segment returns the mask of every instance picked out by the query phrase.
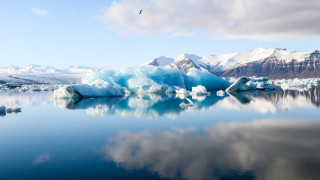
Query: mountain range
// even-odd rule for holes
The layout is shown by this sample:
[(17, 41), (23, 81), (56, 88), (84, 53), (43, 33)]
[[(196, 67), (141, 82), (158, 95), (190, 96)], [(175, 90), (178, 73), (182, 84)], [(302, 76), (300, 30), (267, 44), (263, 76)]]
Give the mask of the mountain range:
[[(154, 59), (143, 64), (169, 68), (176, 67), (186, 72), (191, 68), (205, 69), (214, 74), (221, 77), (234, 77), (247, 76), (268, 77), (272, 79), (307, 78), (320, 77), (320, 53), (318, 50), (304, 51), (294, 51), (281, 48), (272, 48), (268, 49), (258, 48), (249, 51), (218, 55), (213, 55), (199, 56), (191, 54), (183, 54), (174, 58), (162, 56)], [(105, 70), (102, 68), (98, 68), (82, 66), (74, 66), (60, 67), (33, 65), (27, 66), (18, 66), (0, 67), (0, 83), (15, 81), (21, 81), (24, 79), (32, 79), (32, 81), (38, 82), (40, 76), (44, 79), (48, 79), (59, 80), (69, 78), (78, 80), (73, 82), (80, 82), (80, 79), (90, 72)]]
[(272, 78), (305, 78), (320, 77), (320, 53), (318, 50), (306, 51), (293, 51), (282, 48), (272, 48), (268, 49), (258, 48), (249, 51), (232, 53), (221, 55), (213, 55), (199, 56), (191, 54), (183, 54), (173, 58), (161, 56), (143, 64), (144, 65), (149, 65), (167, 67), (177, 67), (187, 72), (191, 68), (205, 69), (219, 76), (228, 77), (253, 76), (266, 76)]

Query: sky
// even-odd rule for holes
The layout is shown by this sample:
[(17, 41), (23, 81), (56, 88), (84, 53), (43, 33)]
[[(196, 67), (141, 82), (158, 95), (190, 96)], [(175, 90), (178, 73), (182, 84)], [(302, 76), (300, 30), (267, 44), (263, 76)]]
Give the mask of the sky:
[[(0, 0), (0, 66), (39, 64), (39, 65), (62, 66), (87, 66), (109, 68), (119, 68), (138, 65), (160, 56), (174, 57), (184, 53), (195, 54), (199, 56), (213, 54), (217, 55), (249, 50), (257, 48), (286, 48), (290, 50), (305, 51), (319, 49), (320, 31), (320, 0), (314, 0), (180, 0), (66, 0)], [(142, 9), (142, 14), (138, 13)]]

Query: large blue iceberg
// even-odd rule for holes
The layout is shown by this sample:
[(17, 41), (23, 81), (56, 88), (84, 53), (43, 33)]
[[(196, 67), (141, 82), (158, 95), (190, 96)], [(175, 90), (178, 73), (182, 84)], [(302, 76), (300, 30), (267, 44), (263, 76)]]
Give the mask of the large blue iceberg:
[(118, 96), (123, 96), (127, 94), (144, 93), (180, 93), (200, 89), (202, 88), (191, 88), (194, 87), (202, 86), (209, 90), (223, 90), (230, 86), (229, 82), (220, 78), (204, 69), (202, 70), (194, 68), (190, 69), (187, 74), (183, 71), (177, 68), (169, 68), (150, 66), (141, 66), (137, 67), (132, 67), (121, 70), (111, 70), (100, 72), (95, 72), (87, 75), (82, 81), (83, 84), (79, 85), (73, 85), (61, 88), (55, 91), (55, 97), (60, 98), (68, 98), (76, 96), (89, 97)]

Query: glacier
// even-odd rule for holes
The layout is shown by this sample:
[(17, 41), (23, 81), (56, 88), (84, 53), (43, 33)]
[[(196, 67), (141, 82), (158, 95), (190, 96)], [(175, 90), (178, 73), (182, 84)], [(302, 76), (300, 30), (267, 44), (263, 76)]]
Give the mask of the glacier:
[(65, 86), (60, 88), (54, 92), (54, 98), (72, 98), (76, 96), (87, 97), (123, 96), (131, 94), (158, 93), (194, 93), (199, 95), (204, 94), (208, 94), (207, 90), (217, 90), (226, 89), (230, 84), (229, 82), (220, 78), (204, 69), (199, 69), (193, 68), (187, 73), (177, 68), (169, 68), (144, 65), (146, 66), (131, 67), (120, 70), (108, 70), (100, 72), (94, 72), (89, 74), (84, 78), (82, 80), (82, 84)]

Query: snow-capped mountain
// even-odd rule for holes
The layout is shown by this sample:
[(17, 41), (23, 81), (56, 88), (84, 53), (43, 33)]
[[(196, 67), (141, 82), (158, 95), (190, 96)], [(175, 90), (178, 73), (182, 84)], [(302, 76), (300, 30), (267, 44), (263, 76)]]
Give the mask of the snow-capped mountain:
[(315, 50), (305, 52), (297, 51), (292, 51), (282, 48), (270, 49), (258, 48), (250, 51), (219, 55), (208, 55), (201, 57), (189, 54), (184, 54), (174, 58), (160, 57), (144, 64), (158, 66), (177, 67), (187, 72), (191, 67), (199, 68), (203, 68), (217, 75), (222, 76), (236, 77), (243, 76), (267, 76), (273, 78), (293, 78), (298, 77), (302, 78), (311, 77), (320, 77), (320, 55), (319, 51)]
[(189, 69), (194, 67), (200, 69), (198, 68), (204, 67), (202, 68), (207, 68), (207, 64), (200, 61), (198, 61), (202, 59), (202, 57), (191, 54), (183, 54), (173, 58), (170, 58), (162, 56), (146, 63), (142, 64), (143, 65), (149, 65), (167, 67), (178, 67), (178, 68), (183, 70), (187, 73)]

